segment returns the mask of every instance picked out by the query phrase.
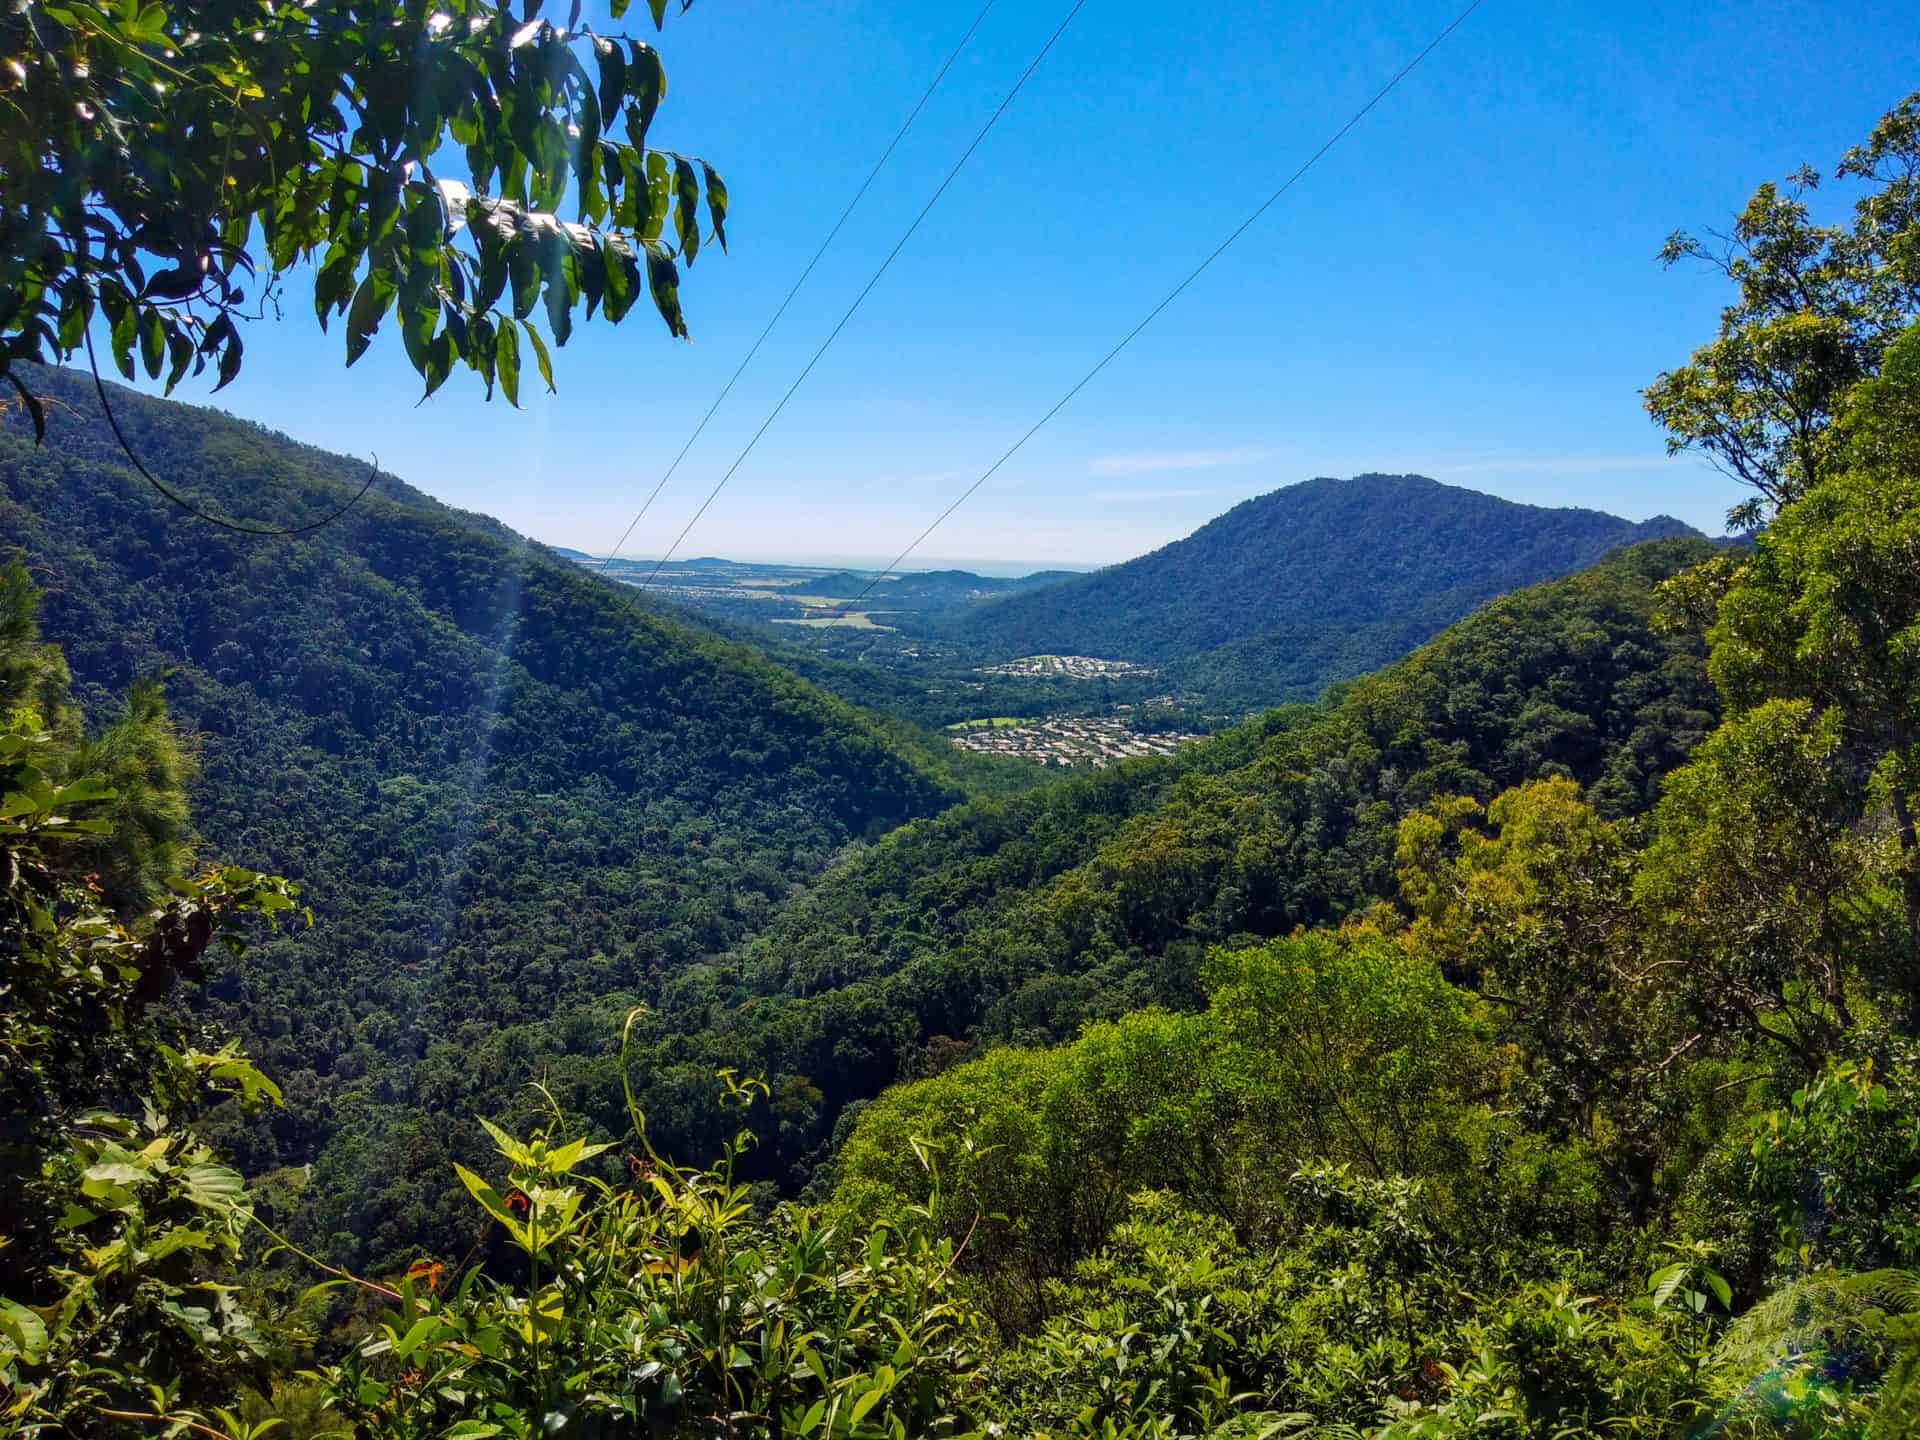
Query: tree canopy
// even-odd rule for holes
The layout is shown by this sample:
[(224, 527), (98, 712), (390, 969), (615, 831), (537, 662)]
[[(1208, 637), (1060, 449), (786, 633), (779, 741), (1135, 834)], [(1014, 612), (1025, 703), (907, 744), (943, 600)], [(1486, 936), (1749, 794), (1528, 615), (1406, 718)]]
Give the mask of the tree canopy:
[(1677, 230), (1661, 250), (1664, 262), (1698, 261), (1718, 269), (1734, 284), (1737, 296), (1723, 311), (1718, 335), (1682, 365), (1655, 378), (1643, 395), (1648, 412), (1668, 433), (1669, 451), (1697, 450), (1756, 493), (1729, 513), (1734, 528), (1756, 526), (1817, 482), (1835, 457), (1828, 432), (1853, 386), (1877, 373), (1887, 344), (1920, 314), (1920, 93), (1906, 98), (1881, 119), (1865, 142), (1842, 155), (1833, 177), (1862, 186), (1850, 223), (1820, 223), (1813, 218), (1811, 196), (1822, 182), (1820, 172), (1804, 166), (1782, 187), (1772, 182), (1760, 186), (1726, 232), (1699, 237)]
[[(543, 1), (450, 0), (434, 6), (383, 0), (148, 0), (28, 0), (0, 17), (0, 369), (41, 420), (25, 361), (60, 362), (87, 350), (95, 316), (105, 321), (114, 363), (131, 379), (137, 364), (168, 387), (212, 364), (223, 386), (242, 369), (244, 320), (275, 306), (281, 275), (300, 262), (314, 264), (317, 320), (342, 319), (347, 364), (359, 359), (389, 316), (429, 394), (462, 365), (517, 404), (524, 359), (552, 386), (549, 340), (564, 346), (579, 312), (618, 322), (646, 297), (674, 336), (688, 333), (679, 298), (680, 272), (701, 252), (703, 223), (724, 247), (728, 191), (709, 163), (647, 143), (668, 86), (660, 54), (642, 38), (581, 28), (578, 0), (562, 24), (543, 14)], [(669, 0), (647, 0), (657, 28)]]

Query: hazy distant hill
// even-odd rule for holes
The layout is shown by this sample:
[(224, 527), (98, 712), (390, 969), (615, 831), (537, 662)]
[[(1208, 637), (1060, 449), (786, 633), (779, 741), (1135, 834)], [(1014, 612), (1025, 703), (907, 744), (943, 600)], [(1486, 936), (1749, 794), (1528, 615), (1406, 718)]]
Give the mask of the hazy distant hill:
[[(320, 924), (273, 940), (211, 986), (211, 1003), (243, 1033), (290, 1094), (276, 1133), (248, 1129), (252, 1167), (311, 1160), (371, 1216), (370, 1247), (410, 1232), (445, 1190), (449, 1149), (474, 1131), (473, 1113), (513, 1105), (540, 1055), (501, 1037), (571, 1006), (601, 1005), (617, 1025), (623, 997), (651, 996), (665, 976), (757, 929), (771, 908), (848, 844), (960, 798), (942, 771), (956, 752), (925, 747), (733, 644), (661, 616), (495, 522), (457, 512), (390, 478), (342, 521), (293, 540), (223, 532), (174, 510), (128, 470), (80, 376), (46, 371), (36, 385), (51, 412), (49, 441), (38, 448), (23, 414), (0, 420), (0, 548), (20, 547), (45, 595), (45, 635), (62, 645), (88, 703), (106, 707), (135, 677), (164, 669), (175, 716), (197, 736), (202, 768), (191, 798), (208, 855), (287, 874), (303, 883)], [(325, 454), (217, 413), (116, 390), (115, 411), (150, 468), (225, 514), (265, 525), (308, 523), (333, 509), (365, 478), (364, 462)]]
[(1579, 569), (1624, 543), (1698, 532), (1666, 516), (1638, 524), (1596, 511), (1526, 506), (1420, 477), (1371, 474), (1348, 480), (1319, 478), (1246, 501), (1179, 541), (1122, 565), (980, 603), (954, 622), (953, 634), (998, 654), (1079, 653), (1157, 664), (1188, 689), (1246, 705), (1309, 697), (1329, 682), (1369, 671), (1416, 646), (1494, 595)]

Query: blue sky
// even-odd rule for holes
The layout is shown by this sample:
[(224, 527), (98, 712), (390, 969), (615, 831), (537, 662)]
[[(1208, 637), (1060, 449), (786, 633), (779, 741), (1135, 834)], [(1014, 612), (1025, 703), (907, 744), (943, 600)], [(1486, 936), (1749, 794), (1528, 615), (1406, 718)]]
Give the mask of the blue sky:
[[(1407, 470), (1532, 503), (1595, 506), (1638, 519), (1663, 511), (1711, 528), (1739, 492), (1699, 463), (1666, 460), (1637, 391), (1709, 335), (1725, 294), (1708, 274), (1662, 271), (1652, 257), (1668, 230), (1721, 223), (1758, 183), (1809, 162), (1825, 170), (1919, 79), (1920, 8), (1908, 3), (1487, 3), (926, 545), (922, 558), (1105, 564), (1181, 536), (1242, 498), (1316, 475)], [(1091, 0), (812, 377), (687, 541), (682, 555), (885, 557), (896, 552), (1461, 7), (1458, 0), (1206, 5)], [(466, 371), (424, 405), (395, 333), (345, 370), (341, 336), (314, 327), (307, 275), (288, 277), (283, 320), (251, 326), (246, 371), (215, 403), (313, 443), (365, 455), (436, 495), (552, 542), (601, 551), (616, 539), (979, 6), (981, 0), (702, 0), (657, 38), (670, 78), (655, 143), (707, 156), (729, 181), (731, 256), (705, 251), (682, 286), (694, 342), (677, 343), (641, 308), (619, 326), (585, 325), (555, 358), (559, 394), (488, 403)], [(671, 541), (1071, 2), (1000, 0), (787, 317), (627, 547), (650, 556)]]

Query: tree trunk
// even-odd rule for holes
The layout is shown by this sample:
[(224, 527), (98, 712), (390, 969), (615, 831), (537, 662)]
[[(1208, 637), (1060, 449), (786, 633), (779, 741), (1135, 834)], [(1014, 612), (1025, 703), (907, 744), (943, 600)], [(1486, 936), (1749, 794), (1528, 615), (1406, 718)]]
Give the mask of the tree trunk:
[(1909, 805), (1901, 777), (1896, 775), (1892, 791), (1892, 801), (1903, 852), (1902, 883), (1905, 913), (1913, 956), (1920, 959), (1920, 838), (1916, 834), (1916, 823)]

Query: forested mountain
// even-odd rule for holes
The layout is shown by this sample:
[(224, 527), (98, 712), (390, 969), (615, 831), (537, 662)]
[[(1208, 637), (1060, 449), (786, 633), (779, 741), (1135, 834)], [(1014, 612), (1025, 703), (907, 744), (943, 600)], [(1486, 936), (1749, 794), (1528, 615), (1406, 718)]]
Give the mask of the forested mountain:
[[(123, 371), (238, 374), (240, 306), (307, 259), (355, 357), (389, 311), (429, 392), (460, 362), (514, 399), (522, 334), (551, 383), (534, 307), (560, 344), (576, 307), (617, 321), (641, 296), (679, 333), (678, 268), (725, 229), (726, 184), (693, 158), (644, 148), (666, 80), (652, 46), (497, 7), (28, 4), (4, 12), (0, 279), (0, 965), (0, 1440), (1752, 1440), (1912, 1440), (1920, 1413), (1920, 92), (1901, 100), (1833, 170), (1760, 185), (1730, 226), (1662, 247), (1729, 282), (1714, 335), (1639, 392), (1672, 448), (1703, 453), (1749, 492), (1728, 514), (1748, 544), (1660, 534), (1442, 620), (1528, 565), (1553, 569), (1643, 529), (1583, 512), (1530, 512), (1404, 477), (1298, 486), (1147, 561), (1061, 588), (1087, 628), (1004, 646), (1117, 651), (1219, 695), (1318, 682), (1441, 626), (1397, 662), (1151, 759), (990, 792), (952, 752), (505, 530), (363, 471), (231, 419), (118, 392), (132, 446), (200, 505), (278, 533), (189, 518), (126, 466), (81, 378), (25, 363), (107, 338)], [(1104, 684), (1101, 662), (978, 668), (994, 621), (925, 655), (920, 635), (847, 613), (794, 617), (929, 661), (979, 705), (1029, 672)], [(873, 651), (849, 644), (814, 669), (856, 694)], [(474, 191), (425, 168), (447, 139), (465, 147)]]
[[(936, 1071), (987, 1042), (1065, 1039), (1084, 1023), (1152, 1004), (1197, 1005), (1201, 964), (1210, 945), (1336, 922), (1394, 893), (1393, 844), (1398, 819), (1441, 794), (1487, 797), (1525, 780), (1568, 775), (1586, 786), (1602, 814), (1629, 817), (1649, 805), (1661, 779), (1712, 726), (1717, 709), (1698, 641), (1653, 630), (1654, 584), (1712, 552), (1705, 540), (1676, 538), (1623, 549), (1589, 570), (1496, 600), (1395, 666), (1338, 690), (1323, 705), (1282, 708), (1167, 759), (1138, 761), (1008, 800), (981, 800), (904, 827), (830, 872), (720, 965), (689, 968), (664, 989), (636, 1075), (659, 1138), (680, 1153), (708, 1153), (726, 1124), (700, 1078), (721, 1065), (766, 1075), (774, 1091), (755, 1164), (785, 1185), (805, 1181), (846, 1110), (899, 1079)], [(609, 1065), (584, 1060), (566, 1073), (568, 1103), (594, 1114), (619, 1092)]]
[(1636, 524), (1597, 511), (1523, 505), (1416, 476), (1368, 474), (1349, 480), (1318, 478), (1243, 502), (1184, 539), (1121, 565), (980, 604), (955, 621), (950, 633), (1004, 658), (1031, 653), (1078, 653), (1153, 664), (1210, 701), (1247, 706), (1313, 698), (1330, 681), (1366, 673), (1398, 657), (1494, 595), (1578, 569), (1619, 545), (1695, 531), (1665, 516)]
[[(498, 1043), (505, 1029), (572, 1004), (650, 994), (666, 975), (757, 930), (795, 883), (816, 874), (845, 846), (960, 799), (951, 752), (858, 712), (739, 647), (666, 619), (493, 522), (450, 510), (389, 477), (339, 522), (289, 540), (232, 534), (183, 515), (136, 478), (102, 422), (90, 381), (54, 370), (38, 375), (52, 427), (43, 447), (18, 411), (0, 427), (0, 546), (19, 547), (44, 595), (44, 633), (62, 645), (88, 708), (103, 714), (135, 679), (163, 672), (171, 708), (199, 751), (192, 812), (209, 854), (238, 855), (299, 882), (319, 924), (265, 941), (246, 964), (214, 979), (203, 1012), (246, 1034), (294, 1101), (272, 1131), (248, 1130), (243, 1154), (254, 1171), (313, 1161), (347, 1193), (376, 1246), (391, 1192), (446, 1189), (448, 1148), (476, 1111), (503, 1107), (539, 1057)], [(295, 526), (329, 513), (365, 481), (365, 464), (311, 450), (218, 414), (115, 390), (114, 410), (147, 466), (219, 513), (264, 526)]]

